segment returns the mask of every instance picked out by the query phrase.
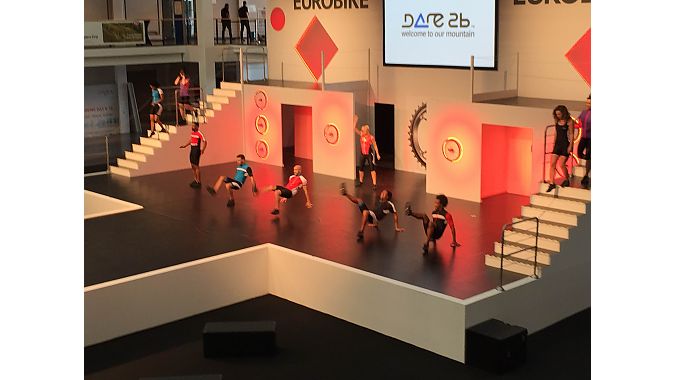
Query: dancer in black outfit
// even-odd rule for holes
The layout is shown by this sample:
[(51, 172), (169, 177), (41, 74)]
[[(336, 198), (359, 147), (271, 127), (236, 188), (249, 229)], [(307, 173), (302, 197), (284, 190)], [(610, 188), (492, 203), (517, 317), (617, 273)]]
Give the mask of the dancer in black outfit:
[(221, 37), (222, 42), (225, 43), (225, 30), (227, 27), (229, 38), (230, 44), (232, 44), (232, 36), (231, 23), (229, 9), (229, 4), (228, 5), (227, 2), (221, 10), (221, 22), (222, 26)]
[(249, 44), (251, 36), (250, 32), (250, 28), (248, 16), (248, 10), (246, 1), (244, 1), (242, 6), (238, 10), (238, 16), (240, 20), (240, 31), (241, 43), (244, 44), (244, 30), (246, 27), (247, 33), (246, 32), (247, 39), (247, 44)]
[(557, 164), (558, 162), (565, 179), (560, 186), (565, 187), (570, 186), (569, 173), (566, 166), (566, 162), (573, 148), (574, 136), (574, 123), (568, 109), (563, 105), (559, 105), (554, 109), (553, 114), (555, 122), (556, 136), (553, 152), (552, 152), (549, 176), (549, 186), (546, 192), (550, 192), (557, 187), (554, 180)]
[(445, 195), (441, 194), (436, 197), (431, 220), (425, 213), (417, 213), (413, 211), (410, 203), (406, 203), (405, 214), (423, 221), (423, 226), (426, 236), (426, 240), (423, 246), (423, 255), (427, 254), (429, 249), (429, 243), (432, 242), (436, 244), (436, 240), (441, 238), (447, 226), (449, 227), (452, 233), (452, 240), (451, 247), (455, 248), (460, 246), (456, 239), (456, 232), (452, 216), (445, 208), (448, 204), (448, 199)]
[(392, 194), (389, 190), (384, 190), (380, 193), (379, 200), (373, 210), (370, 210), (362, 199), (353, 196), (347, 193), (345, 183), (341, 183), (340, 193), (347, 198), (353, 203), (357, 204), (362, 215), (362, 219), (359, 231), (357, 235), (359, 241), (363, 240), (364, 236), (364, 230), (366, 225), (377, 228), (378, 224), (378, 221), (382, 220), (386, 215), (391, 213), (393, 215), (394, 223), (394, 228), (396, 232), (403, 232), (405, 229), (400, 227), (398, 221), (398, 215), (396, 209), (391, 201)]

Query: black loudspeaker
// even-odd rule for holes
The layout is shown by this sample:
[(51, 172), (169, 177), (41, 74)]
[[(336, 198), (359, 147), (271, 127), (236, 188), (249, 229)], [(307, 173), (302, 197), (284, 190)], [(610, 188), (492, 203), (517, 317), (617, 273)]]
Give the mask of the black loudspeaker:
[(211, 322), (206, 324), (203, 331), (203, 350), (205, 358), (217, 358), (232, 355), (263, 354), (273, 353), (276, 349), (276, 321), (248, 321), (246, 322)]
[(526, 359), (527, 347), (527, 329), (517, 326), (513, 326), (495, 319), (491, 319), (471, 327), (466, 330), (465, 350), (465, 360), (466, 364), (498, 373), (503, 373), (524, 363)]

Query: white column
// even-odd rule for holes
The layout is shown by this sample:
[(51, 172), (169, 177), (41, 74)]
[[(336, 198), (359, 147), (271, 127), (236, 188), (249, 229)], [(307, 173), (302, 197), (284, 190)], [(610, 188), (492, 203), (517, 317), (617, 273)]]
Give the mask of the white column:
[(120, 66), (115, 66), (115, 80), (118, 96), (119, 118), (119, 130), (121, 134), (128, 134), (130, 130), (129, 117), (128, 95), (126, 65), (122, 65)]
[(210, 94), (216, 86), (215, 75), (214, 77), (215, 60), (211, 57), (207, 55), (207, 49), (212, 48), (214, 44), (215, 26), (213, 6), (212, 0), (196, 0), (197, 33), (199, 52), (199, 77), (200, 85), (206, 94)]
[(112, 10), (112, 19), (115, 20), (124, 20), (125, 18), (125, 1), (123, 0), (111, 0)]

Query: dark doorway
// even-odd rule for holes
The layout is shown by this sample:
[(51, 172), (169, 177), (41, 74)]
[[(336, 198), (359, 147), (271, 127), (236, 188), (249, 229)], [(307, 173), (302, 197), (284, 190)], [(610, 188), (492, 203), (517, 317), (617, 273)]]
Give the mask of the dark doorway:
[(394, 169), (394, 156), (395, 152), (394, 147), (394, 105), (392, 104), (375, 103), (375, 127), (377, 143), (381, 157), (381, 161), (377, 163), (383, 167)]
[(284, 166), (292, 166), (297, 158), (312, 160), (312, 108), (305, 106), (290, 105), (282, 104), (282, 129), (283, 151), (283, 160)]

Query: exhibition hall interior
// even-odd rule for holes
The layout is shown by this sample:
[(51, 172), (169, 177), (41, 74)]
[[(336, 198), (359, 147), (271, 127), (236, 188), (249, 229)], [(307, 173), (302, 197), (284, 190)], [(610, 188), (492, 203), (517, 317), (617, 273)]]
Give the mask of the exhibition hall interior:
[(84, 0), (84, 379), (269, 379), (520, 378), (589, 378), (591, 363), (591, 1), (577, 0)]

